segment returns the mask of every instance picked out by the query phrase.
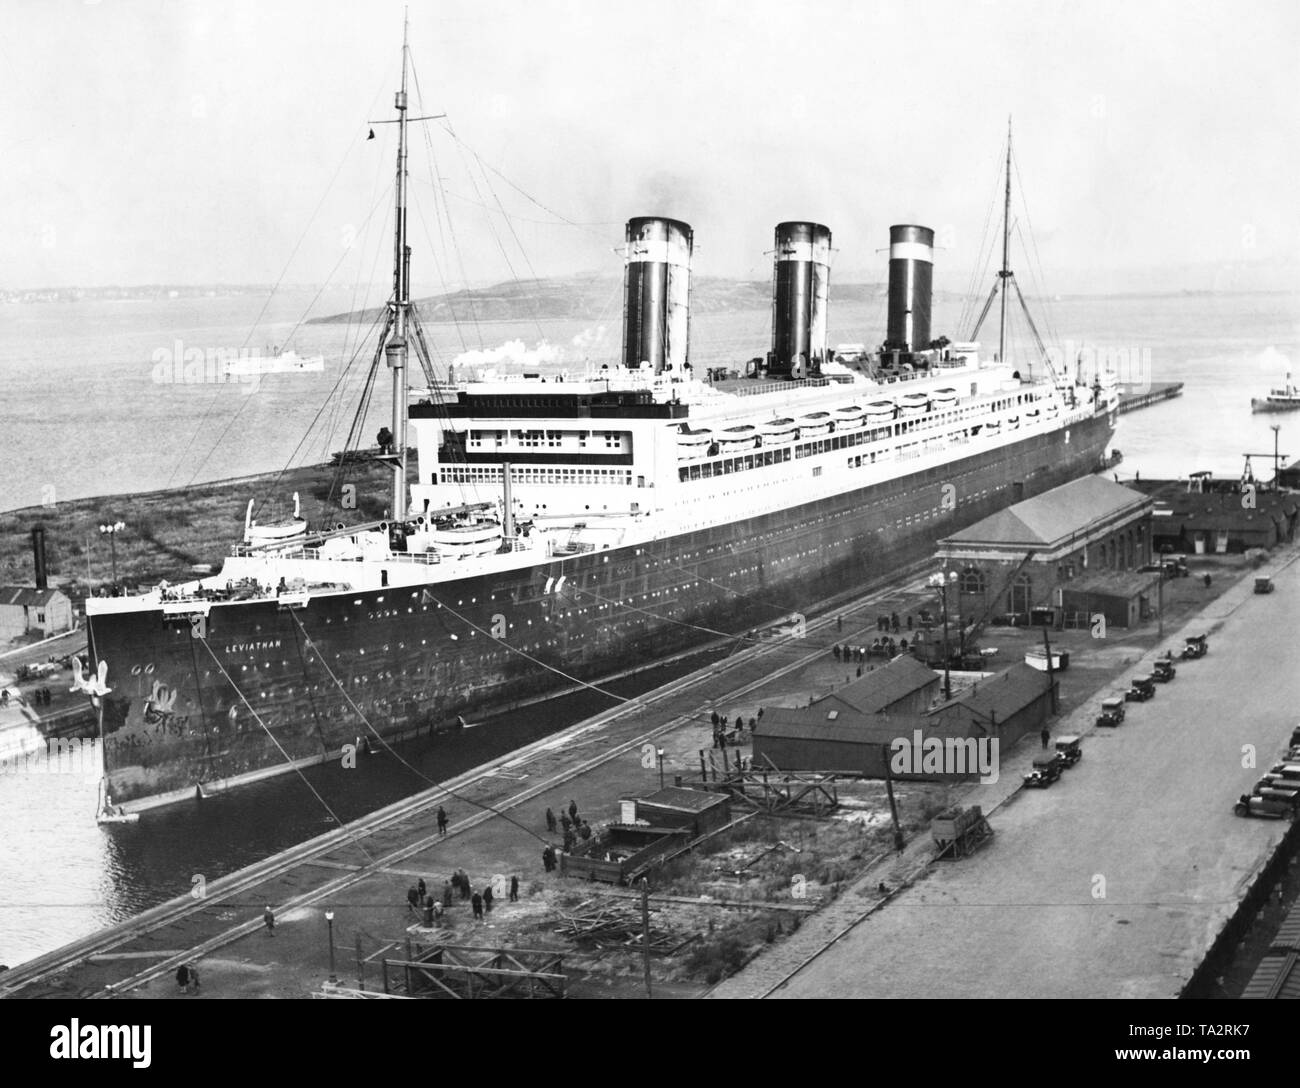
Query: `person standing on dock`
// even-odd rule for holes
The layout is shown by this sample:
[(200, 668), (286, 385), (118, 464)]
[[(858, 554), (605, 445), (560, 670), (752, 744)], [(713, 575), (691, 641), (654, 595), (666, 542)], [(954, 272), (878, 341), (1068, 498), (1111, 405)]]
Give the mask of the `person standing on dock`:
[(1043, 750), (1047, 749), (1050, 741), (1050, 731), (1045, 725), (1040, 734)]
[(451, 881), (447, 879), (444, 883), (442, 891), (442, 905), (445, 910), (450, 908), (452, 904), (453, 894), (453, 887)]
[(482, 896), (476, 892), (472, 895), (471, 902), (473, 917), (476, 921), (483, 921), (483, 901)]
[(448, 819), (445, 809), (440, 805), (437, 814), (437, 823), (440, 835), (445, 837), (447, 831)]
[(418, 915), (418, 910), (420, 899), (418, 890), (416, 886), (412, 885), (407, 892), (408, 911), (415, 911)]
[(575, 800), (572, 798), (568, 809), (568, 813), (572, 821), (576, 823), (578, 814), (578, 807)]
[(546, 824), (548, 832), (553, 833), (556, 831), (557, 823), (556, 817), (552, 809), (548, 807), (546, 811)]
[(510, 884), (509, 899), (510, 902), (519, 902), (519, 897), (518, 893), (519, 885), (519, 880), (517, 875), (512, 875)]
[(265, 908), (263, 918), (266, 929), (269, 935), (274, 936), (275, 920), (275, 915), (269, 903)]
[(560, 820), (563, 830), (567, 833), (570, 829), (573, 822), (567, 812), (562, 812)]
[(492, 910), (494, 898), (492, 887), (490, 884), (484, 888), (482, 895), (482, 901), (485, 909), (489, 914)]
[(425, 881), (422, 877), (418, 879), (416, 887), (422, 904), (425, 899), (427, 894), (427, 886)]

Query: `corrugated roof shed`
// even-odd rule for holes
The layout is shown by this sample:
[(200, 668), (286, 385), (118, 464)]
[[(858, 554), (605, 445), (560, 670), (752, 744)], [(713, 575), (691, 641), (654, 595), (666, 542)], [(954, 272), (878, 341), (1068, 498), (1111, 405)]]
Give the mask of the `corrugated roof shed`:
[(62, 595), (58, 589), (50, 588), (39, 590), (33, 587), (19, 586), (5, 586), (0, 588), (0, 605), (19, 605), (29, 607), (45, 607), (58, 595)]
[(833, 707), (818, 714), (815, 708), (769, 708), (759, 725), (758, 734), (765, 738), (775, 737), (860, 743), (863, 737), (862, 716), (855, 712), (837, 712)]
[(931, 715), (953, 714), (953, 706), (961, 706), (986, 720), (992, 719), (1002, 721), (1031, 704), (1048, 691), (1049, 678), (1047, 674), (1023, 663), (1017, 663), (1001, 674), (979, 681), (974, 688), (957, 696), (950, 702), (931, 711)]
[(892, 660), (885, 666), (867, 673), (825, 699), (835, 698), (862, 713), (876, 713), (938, 681), (938, 674), (906, 653)]
[(1089, 475), (1008, 507), (947, 538), (941, 543), (992, 544), (1027, 546), (1046, 546), (1068, 537), (1094, 522), (1105, 520), (1128, 510), (1137, 511), (1150, 504), (1151, 500), (1141, 493), (1095, 475)]

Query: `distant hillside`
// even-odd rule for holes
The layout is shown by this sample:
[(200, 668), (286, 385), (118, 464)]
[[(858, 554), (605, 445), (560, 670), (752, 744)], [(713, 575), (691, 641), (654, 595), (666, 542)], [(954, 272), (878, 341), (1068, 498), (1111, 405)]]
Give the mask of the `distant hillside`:
[[(414, 300), (425, 322), (461, 321), (550, 320), (558, 319), (593, 320), (621, 312), (622, 280), (613, 278), (585, 279), (575, 277), (514, 281)], [(695, 277), (691, 286), (691, 308), (695, 314), (768, 309), (771, 303), (771, 281), (747, 281), (716, 277)], [(887, 287), (883, 283), (831, 284), (831, 303), (869, 302), (884, 297)], [(346, 313), (313, 319), (316, 324), (375, 321), (380, 312), (377, 308), (355, 313)]]

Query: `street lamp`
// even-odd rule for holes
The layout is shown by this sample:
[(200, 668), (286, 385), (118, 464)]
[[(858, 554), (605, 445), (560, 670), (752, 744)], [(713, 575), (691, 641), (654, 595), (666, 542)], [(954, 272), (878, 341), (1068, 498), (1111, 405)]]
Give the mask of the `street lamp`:
[(333, 928), (334, 912), (328, 909), (324, 915), (328, 925), (329, 937), (330, 970), (329, 981), (330, 985), (337, 985), (338, 981), (335, 969), (335, 951), (333, 933)]
[(939, 591), (941, 602), (943, 630), (944, 665), (944, 694), (945, 700), (951, 700), (950, 657), (948, 637), (948, 617), (946, 599), (948, 584), (956, 584), (959, 575), (954, 571), (948, 572), (938, 571), (931, 576), (928, 584)]
[(108, 524), (100, 524), (99, 531), (103, 534), (107, 535), (110, 541), (110, 545), (112, 560), (112, 583), (115, 588), (117, 583), (116, 572), (115, 543), (116, 534), (125, 528), (125, 524), (121, 521)]
[(1275, 473), (1273, 481), (1273, 487), (1274, 491), (1280, 490), (1280, 461), (1278, 448), (1280, 425), (1272, 423), (1271, 428), (1274, 432), (1275, 442), (1274, 460), (1275, 464)]
[(661, 790), (664, 789), (664, 758), (665, 752), (662, 747), (657, 747), (657, 756), (659, 772), (660, 786)]

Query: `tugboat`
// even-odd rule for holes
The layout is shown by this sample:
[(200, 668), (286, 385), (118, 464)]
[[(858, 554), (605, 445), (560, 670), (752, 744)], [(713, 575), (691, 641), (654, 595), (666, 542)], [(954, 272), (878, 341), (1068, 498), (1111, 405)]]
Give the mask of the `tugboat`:
[(1271, 389), (1265, 398), (1251, 398), (1252, 412), (1265, 412), (1286, 411), (1300, 408), (1300, 388), (1291, 383), (1291, 373), (1287, 371), (1285, 384), (1281, 387)]

